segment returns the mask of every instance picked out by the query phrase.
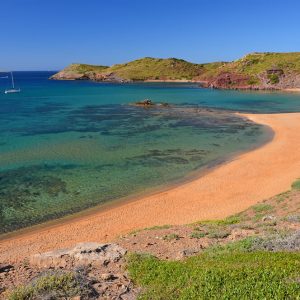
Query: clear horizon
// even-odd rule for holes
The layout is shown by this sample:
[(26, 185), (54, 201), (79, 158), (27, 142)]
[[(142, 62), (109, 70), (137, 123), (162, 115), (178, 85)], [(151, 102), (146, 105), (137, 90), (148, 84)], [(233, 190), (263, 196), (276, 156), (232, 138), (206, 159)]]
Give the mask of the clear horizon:
[[(245, 1), (227, 0), (202, 1), (188, 0), (183, 2), (166, 0), (160, 1), (113, 0), (109, 2), (92, 0), (87, 2), (66, 0), (62, 2), (57, 0), (44, 2), (36, 0), (13, 0), (1, 4), (0, 17), (1, 35), (3, 43), (0, 56), (0, 70), (32, 71), (39, 70), (59, 70), (71, 63), (82, 63), (104, 65), (109, 65), (126, 62), (146, 56), (163, 58), (174, 57), (197, 63), (204, 63), (216, 61), (232, 61), (252, 52), (300, 52), (300, 39), (297, 38), (300, 25), (299, 11), (300, 3), (295, 0), (280, 1), (260, 0)], [(13, 11), (13, 17), (6, 12)]]

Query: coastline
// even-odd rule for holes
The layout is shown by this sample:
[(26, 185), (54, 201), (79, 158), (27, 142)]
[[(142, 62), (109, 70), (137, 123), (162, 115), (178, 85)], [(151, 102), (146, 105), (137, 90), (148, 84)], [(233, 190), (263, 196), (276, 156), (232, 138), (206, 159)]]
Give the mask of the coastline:
[(12, 261), (21, 259), (34, 253), (71, 246), (79, 242), (88, 241), (109, 241), (119, 235), (135, 230), (156, 225), (171, 224), (184, 224), (201, 220), (222, 218), (245, 209), (251, 205), (257, 202), (289, 189), (291, 182), (299, 176), (300, 156), (296, 151), (300, 145), (300, 113), (292, 113), (290, 114), (262, 114), (258, 115), (248, 114), (240, 114), (256, 122), (271, 127), (275, 134), (274, 139), (261, 147), (245, 153), (211, 170), (206, 174), (192, 181), (181, 184), (165, 191), (142, 197), (134, 201), (122, 203), (108, 209), (85, 216), (62, 224), (58, 224), (50, 228), (45, 228), (23, 235), (9, 238), (0, 242), (0, 261)]
[(300, 88), (286, 88), (288, 89), (283, 89), (283, 91), (288, 92), (292, 92), (299, 93), (300, 92)]
[[(12, 239), (37, 232), (46, 229), (51, 229), (58, 226), (67, 224), (76, 221), (81, 220), (92, 215), (100, 213), (131, 202), (138, 201), (146, 197), (155, 196), (161, 193), (167, 192), (179, 186), (198, 179), (224, 164), (228, 163), (235, 159), (241, 155), (259, 148), (272, 141), (275, 133), (268, 126), (264, 126), (263, 138), (257, 143), (246, 150), (238, 150), (212, 161), (199, 169), (192, 170), (182, 178), (172, 181), (167, 184), (158, 185), (143, 191), (119, 198), (114, 199), (86, 209), (56, 219), (50, 220), (14, 231), (6, 233), (0, 235), (0, 247), (1, 245), (1, 241)], [(245, 118), (242, 114), (236, 112), (235, 114)]]
[(200, 83), (199, 81), (184, 79), (168, 79), (164, 80), (158, 79), (147, 79), (142, 82), (156, 83), (154, 82), (161, 83), (165, 83), (163, 82), (168, 83)]

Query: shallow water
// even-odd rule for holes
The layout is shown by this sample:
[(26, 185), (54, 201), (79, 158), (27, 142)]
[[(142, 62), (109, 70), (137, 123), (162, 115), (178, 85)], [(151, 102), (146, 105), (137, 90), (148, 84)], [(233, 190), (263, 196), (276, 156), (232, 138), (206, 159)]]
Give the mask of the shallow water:
[[(200, 170), (237, 152), (246, 150), (262, 142), (268, 137), (263, 127), (252, 123), (228, 111), (219, 109), (259, 112), (300, 111), (300, 98), (295, 94), (226, 92), (202, 89), (192, 84), (131, 84), (127, 85), (103, 84), (80, 81), (49, 81), (50, 72), (21, 72), (15, 74), (16, 82), (22, 89), (22, 93), (9, 95), (0, 94), (0, 234), (79, 211), (114, 199), (146, 191), (184, 178), (193, 171)], [(157, 107), (149, 109), (128, 105), (133, 102), (149, 97), (155, 101), (172, 103), (171, 107)], [(4, 79), (0, 83), (0, 91), (4, 90), (6, 83)], [(206, 106), (218, 108), (218, 110), (200, 108)]]

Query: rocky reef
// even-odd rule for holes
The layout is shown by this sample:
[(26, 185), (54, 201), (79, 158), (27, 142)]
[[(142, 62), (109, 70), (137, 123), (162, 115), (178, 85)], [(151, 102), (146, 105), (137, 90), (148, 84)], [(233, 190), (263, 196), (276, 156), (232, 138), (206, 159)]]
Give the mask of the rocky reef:
[(149, 108), (150, 107), (170, 107), (170, 104), (165, 102), (161, 103), (156, 103), (154, 102), (150, 99), (143, 99), (145, 100), (138, 101), (132, 104), (133, 106)]

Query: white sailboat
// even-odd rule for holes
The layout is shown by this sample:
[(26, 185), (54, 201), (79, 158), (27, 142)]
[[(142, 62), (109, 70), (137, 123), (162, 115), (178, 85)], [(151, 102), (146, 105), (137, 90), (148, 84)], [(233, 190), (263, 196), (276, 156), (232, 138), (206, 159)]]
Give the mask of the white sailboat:
[(10, 72), (11, 74), (12, 88), (10, 89), (5, 90), (4, 94), (5, 93), (6, 94), (13, 93), (17, 93), (21, 91), (20, 88), (16, 89), (15, 86), (14, 81), (13, 72)]

